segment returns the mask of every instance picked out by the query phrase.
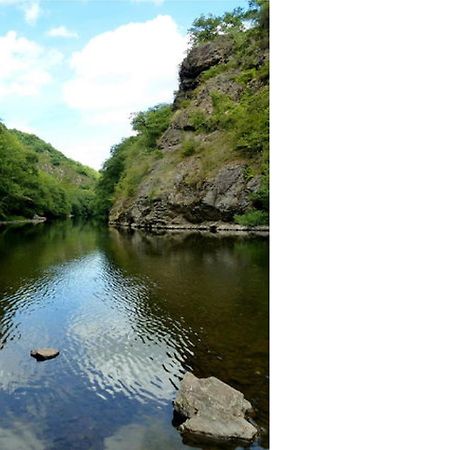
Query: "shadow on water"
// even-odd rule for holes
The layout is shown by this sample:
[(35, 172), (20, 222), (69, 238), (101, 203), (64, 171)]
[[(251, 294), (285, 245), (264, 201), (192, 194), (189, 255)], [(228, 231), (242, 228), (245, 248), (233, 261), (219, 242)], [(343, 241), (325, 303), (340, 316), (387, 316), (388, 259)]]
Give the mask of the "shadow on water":
[[(269, 389), (268, 332), (268, 242), (267, 238), (177, 233), (157, 235), (65, 222), (0, 229), (0, 401), (3, 411), (0, 421), (0, 448), (109, 449), (172, 449), (194, 446), (190, 441), (184, 443), (172, 423), (172, 401), (184, 373), (188, 370), (201, 377), (214, 375), (243, 392), (256, 408), (255, 422), (266, 431), (253, 447), (268, 447), (268, 393)], [(29, 357), (29, 350), (36, 346), (56, 346), (62, 350), (58, 359), (39, 364)]]

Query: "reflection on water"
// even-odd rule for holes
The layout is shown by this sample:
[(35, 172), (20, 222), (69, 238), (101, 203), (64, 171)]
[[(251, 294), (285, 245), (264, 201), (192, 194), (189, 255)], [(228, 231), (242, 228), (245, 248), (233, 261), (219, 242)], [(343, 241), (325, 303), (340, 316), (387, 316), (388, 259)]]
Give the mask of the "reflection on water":
[[(17, 449), (167, 449), (187, 448), (172, 425), (172, 402), (183, 374), (188, 370), (201, 377), (214, 375), (243, 392), (256, 408), (256, 423), (268, 431), (268, 242), (266, 238), (189, 234), (154, 235), (67, 222), (4, 228), (0, 228), (0, 406), (0, 448)], [(39, 364), (29, 356), (30, 348), (52, 346), (61, 349), (61, 355), (53, 360)], [(268, 447), (267, 431), (253, 447)]]

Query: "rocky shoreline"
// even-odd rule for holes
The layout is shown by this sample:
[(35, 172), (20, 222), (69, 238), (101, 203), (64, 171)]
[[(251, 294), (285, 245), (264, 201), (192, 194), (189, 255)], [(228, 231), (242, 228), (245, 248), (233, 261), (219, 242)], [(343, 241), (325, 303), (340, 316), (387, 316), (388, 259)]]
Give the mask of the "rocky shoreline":
[(45, 222), (48, 219), (44, 217), (35, 217), (37, 218), (29, 219), (22, 219), (6, 221), (0, 221), (0, 226), (12, 225), (17, 224), (22, 224), (29, 223), (36, 224)]
[(210, 232), (214, 233), (219, 232), (251, 232), (265, 234), (269, 234), (270, 230), (270, 226), (253, 226), (253, 227), (227, 223), (207, 222), (199, 224), (168, 224), (164, 225), (160, 224), (149, 224), (131, 223), (114, 221), (110, 221), (109, 225), (113, 227), (124, 228), (138, 229), (152, 231), (187, 231)]

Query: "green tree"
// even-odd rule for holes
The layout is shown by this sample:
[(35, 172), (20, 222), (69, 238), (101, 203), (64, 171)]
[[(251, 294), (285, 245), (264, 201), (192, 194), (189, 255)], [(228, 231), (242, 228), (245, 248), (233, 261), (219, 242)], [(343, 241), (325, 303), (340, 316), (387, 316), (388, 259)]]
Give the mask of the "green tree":
[(146, 147), (151, 150), (156, 149), (158, 139), (167, 128), (170, 122), (172, 115), (172, 106), (165, 104), (161, 104), (156, 106), (152, 107), (145, 111), (133, 114), (131, 122), (133, 128), (138, 134), (144, 138)]
[(199, 18), (195, 19), (188, 31), (190, 35), (190, 42), (193, 46), (210, 41), (216, 38), (217, 36), (232, 33), (241, 32), (245, 30), (245, 23), (250, 19), (250, 15), (254, 13), (239, 7), (232, 10), (234, 11), (224, 13), (222, 16), (206, 15), (208, 16), (202, 15)]
[(112, 205), (115, 188), (121, 177), (124, 170), (124, 162), (125, 158), (124, 153), (124, 149), (126, 145), (126, 140), (123, 140), (120, 144), (113, 146), (110, 151), (111, 157), (107, 160), (106, 160), (100, 172), (100, 178), (95, 189), (96, 199), (95, 206), (96, 214), (104, 218), (106, 218)]

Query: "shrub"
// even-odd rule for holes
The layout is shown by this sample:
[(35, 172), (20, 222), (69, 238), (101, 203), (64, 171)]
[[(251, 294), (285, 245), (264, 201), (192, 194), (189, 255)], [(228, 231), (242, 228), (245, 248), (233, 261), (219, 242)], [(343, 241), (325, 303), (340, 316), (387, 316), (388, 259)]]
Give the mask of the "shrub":
[(262, 152), (267, 151), (269, 147), (269, 90), (267, 86), (254, 93), (248, 92), (241, 98), (239, 102), (235, 102), (224, 94), (217, 92), (211, 94), (214, 110), (213, 114), (206, 121), (205, 126), (209, 129), (216, 129), (229, 130), (232, 135), (235, 147), (239, 150), (247, 153)]
[(201, 74), (202, 80), (205, 81), (214, 77), (226, 71), (230, 67), (230, 63), (222, 63), (224, 64), (220, 64), (213, 66)]
[(268, 211), (269, 209), (269, 186), (263, 186), (260, 190), (251, 195), (250, 196), (250, 200), (251, 198), (254, 207), (259, 210)]
[(213, 40), (220, 35), (245, 31), (245, 21), (249, 13), (242, 8), (238, 7), (231, 12), (227, 12), (220, 16), (216, 16), (209, 14), (208, 16), (202, 15), (199, 18), (195, 19), (192, 25), (189, 29), (190, 39), (192, 45), (196, 45)]
[[(190, 105), (191, 101), (191, 100), (186, 98), (184, 99), (179, 101), (178, 107), (181, 109), (182, 108), (186, 108)], [(176, 91), (175, 94), (177, 93)]]
[(189, 113), (189, 122), (195, 130), (204, 131), (208, 132), (210, 128), (209, 124), (209, 120), (205, 113), (201, 110), (197, 108), (196, 109), (192, 109)]
[(163, 152), (159, 149), (158, 149), (154, 151), (154, 155), (157, 160), (165, 158), (164, 157), (164, 156)]
[(133, 114), (131, 123), (134, 130), (138, 132), (138, 135), (143, 137), (145, 141), (145, 145), (150, 149), (155, 149), (157, 144), (158, 139), (168, 127), (173, 113), (171, 105), (162, 104), (151, 108), (146, 111)]
[(196, 141), (190, 140), (192, 139), (188, 139), (184, 141), (182, 145), (182, 152), (183, 156), (188, 157), (192, 155), (196, 152), (196, 148), (197, 146), (195, 142)]
[(269, 221), (269, 213), (265, 211), (253, 210), (241, 215), (235, 215), (234, 220), (237, 224), (245, 226), (251, 226), (268, 225)]

